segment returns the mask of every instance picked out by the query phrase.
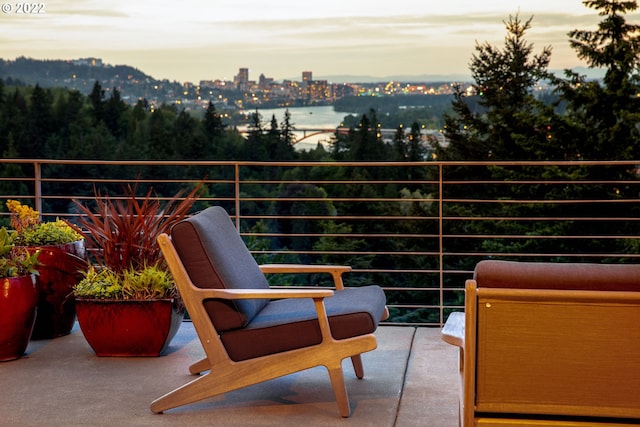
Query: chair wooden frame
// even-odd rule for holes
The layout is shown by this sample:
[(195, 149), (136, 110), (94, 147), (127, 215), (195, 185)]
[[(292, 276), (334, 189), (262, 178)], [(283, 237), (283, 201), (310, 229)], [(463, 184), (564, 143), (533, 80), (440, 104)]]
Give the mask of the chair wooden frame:
[[(640, 366), (636, 365), (640, 351), (637, 332), (632, 333), (640, 308), (640, 292), (480, 288), (474, 279), (465, 283), (465, 312), (452, 313), (441, 332), (443, 340), (459, 348), (461, 384), (459, 406), (459, 425), (463, 427), (480, 426), (614, 426), (619, 427), (635, 425), (640, 421), (640, 407), (634, 405), (638, 400), (634, 384), (638, 384)], [(536, 321), (547, 322), (545, 332), (535, 331), (531, 333), (518, 325), (501, 323), (500, 319), (515, 319), (516, 312), (520, 320), (529, 316)], [(530, 381), (518, 390), (518, 396), (509, 395), (513, 377), (527, 377)], [(523, 375), (521, 365), (525, 353), (530, 354), (532, 371)], [(567, 360), (584, 359), (578, 372), (569, 372)], [(575, 400), (571, 401), (560, 392), (556, 393), (558, 387), (573, 387)], [(582, 354), (580, 350), (584, 342), (597, 343), (592, 354)], [(624, 354), (616, 353), (607, 347), (613, 342), (624, 343)], [(547, 354), (550, 343), (562, 349), (553, 348), (553, 353), (564, 355), (561, 361)], [(581, 377), (593, 379), (589, 390), (581, 390)], [(527, 310), (519, 307), (535, 308), (535, 314), (526, 314)], [(492, 314), (499, 307), (506, 316)], [(593, 313), (606, 313), (605, 318), (597, 318)], [(602, 322), (605, 326), (593, 327), (594, 322)], [(593, 388), (599, 391), (594, 398)], [(508, 355), (512, 346), (515, 350)]]
[[(198, 288), (192, 283), (170, 238), (166, 233), (158, 237), (158, 242), (189, 313), (205, 353), (206, 357), (188, 367), (191, 374), (205, 374), (151, 402), (151, 411), (157, 413), (248, 386), (318, 366), (323, 366), (327, 368), (340, 413), (344, 417), (350, 417), (351, 409), (343, 376), (342, 361), (346, 358), (351, 358), (357, 378), (362, 379), (364, 374), (361, 354), (375, 349), (377, 345), (375, 336), (370, 334), (339, 340), (333, 340), (323, 299), (334, 295), (333, 289), (262, 289), (258, 290), (244, 289), (235, 290)], [(312, 298), (317, 312), (322, 338), (321, 344), (241, 361), (234, 361), (230, 359), (222, 342), (202, 303), (208, 299), (253, 299), (257, 298), (273, 299), (290, 298)], [(332, 274), (337, 292), (344, 288), (342, 274), (352, 269), (347, 266), (291, 265), (261, 265), (261, 269), (265, 274), (280, 273), (325, 273)], [(388, 311), (385, 307), (384, 318), (388, 317)]]

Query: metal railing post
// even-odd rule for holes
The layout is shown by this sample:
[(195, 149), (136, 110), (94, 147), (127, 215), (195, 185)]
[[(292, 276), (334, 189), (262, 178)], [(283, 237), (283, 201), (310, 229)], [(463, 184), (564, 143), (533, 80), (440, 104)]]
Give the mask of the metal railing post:
[(43, 203), (42, 196), (42, 182), (41, 169), (42, 167), (41, 163), (36, 161), (33, 165), (34, 165), (34, 203), (35, 209), (39, 214), (41, 220), (42, 218)]
[(443, 184), (443, 175), (444, 164), (440, 163), (438, 166), (439, 173), (438, 186), (439, 186), (438, 193), (438, 222), (439, 220), (438, 231), (439, 265), (439, 312), (440, 310), (439, 317), (441, 326), (444, 325), (444, 259), (443, 236), (444, 231), (443, 228)]
[(235, 220), (236, 228), (240, 231), (240, 167), (239, 163), (235, 163), (235, 191), (234, 189), (235, 195)]

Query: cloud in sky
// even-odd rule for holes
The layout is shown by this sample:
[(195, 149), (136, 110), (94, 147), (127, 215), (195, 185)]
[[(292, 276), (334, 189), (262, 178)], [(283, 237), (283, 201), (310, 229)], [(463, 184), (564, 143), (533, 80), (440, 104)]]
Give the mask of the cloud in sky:
[(342, 74), (384, 76), (390, 75), (468, 73), (468, 64), (477, 41), (501, 46), (505, 35), (504, 21), (518, 12), (524, 20), (534, 14), (533, 26), (526, 39), (534, 43), (536, 53), (549, 44), (553, 46), (552, 67), (562, 68), (580, 65), (574, 54), (569, 48), (567, 33), (576, 28), (595, 28), (599, 18), (595, 12), (583, 6), (581, 0), (524, 0), (506, 6), (504, 0), (451, 0), (444, 2), (417, 0), (396, 0), (392, 2), (376, 2), (357, 0), (327, 0), (309, 4), (288, 0), (259, 1), (255, 0), (185, 0), (178, 2), (147, 0), (50, 0), (45, 3), (45, 13), (37, 15), (0, 14), (0, 42), (3, 58), (10, 59), (20, 56), (53, 59), (68, 59), (93, 56), (110, 63), (132, 65), (157, 78), (184, 81), (221, 78), (231, 79), (240, 67), (250, 67), (252, 79), (261, 73), (277, 79), (296, 77), (304, 70), (312, 70), (315, 76)]

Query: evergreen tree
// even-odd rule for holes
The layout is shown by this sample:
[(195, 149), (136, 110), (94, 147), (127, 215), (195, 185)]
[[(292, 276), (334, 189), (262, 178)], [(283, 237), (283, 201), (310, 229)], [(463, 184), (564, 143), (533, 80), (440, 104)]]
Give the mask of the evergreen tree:
[(82, 152), (82, 147), (75, 147), (71, 144), (77, 140), (71, 136), (76, 132), (83, 132), (92, 125), (86, 118), (83, 109), (86, 98), (78, 90), (72, 90), (58, 95), (54, 103), (52, 113), (56, 131), (49, 139), (48, 148), (45, 154), (47, 158), (62, 159), (84, 158), (75, 154)]
[(210, 146), (205, 143), (205, 138), (201, 131), (200, 124), (197, 120), (183, 109), (179, 113), (175, 119), (173, 132), (174, 136), (174, 150), (176, 159), (197, 160), (209, 160), (213, 157), (209, 150)]
[(13, 92), (6, 97), (4, 103), (0, 108), (0, 150), (5, 151), (8, 145), (8, 135), (11, 134), (14, 140), (17, 157), (27, 157), (24, 152), (25, 151), (21, 144), (25, 137), (26, 129), (26, 122), (27, 102), (22, 93), (16, 88)]
[(416, 121), (412, 125), (411, 130), (409, 136), (409, 142), (407, 154), (407, 160), (411, 162), (424, 161), (426, 152), (425, 148), (422, 142), (422, 136), (420, 126)]
[(290, 121), (290, 114), (287, 108), (284, 115), (284, 119), (281, 130), (278, 128), (278, 124), (275, 115), (272, 118), (270, 128), (268, 135), (269, 145), (269, 151), (270, 159), (281, 161), (288, 161), (293, 160), (296, 156), (293, 144), (294, 139), (293, 130), (293, 126)]
[(126, 133), (126, 127), (123, 119), (125, 114), (129, 109), (130, 107), (123, 101), (119, 90), (114, 87), (107, 101), (103, 105), (103, 119), (107, 127), (116, 138), (124, 137)]
[(337, 130), (334, 134), (334, 138), (332, 140), (330, 150), (331, 157), (336, 161), (340, 161), (347, 160), (349, 155), (350, 143), (355, 137), (355, 130), (353, 126), (350, 126), (348, 132), (349, 133), (345, 135)]
[(249, 116), (248, 133), (245, 146), (245, 153), (242, 159), (249, 160), (263, 160), (267, 159), (267, 151), (264, 140), (264, 130), (262, 124), (262, 118), (260, 113), (257, 110)]
[(362, 114), (357, 130), (353, 133), (349, 132), (348, 153), (345, 159), (357, 161), (384, 161), (389, 159), (391, 152), (382, 139), (380, 122), (374, 109), (370, 109), (368, 114)]
[(393, 140), (394, 154), (394, 160), (399, 161), (405, 161), (408, 156), (407, 151), (406, 136), (404, 128), (402, 124), (397, 127), (395, 134)]
[(104, 116), (104, 102), (105, 93), (100, 84), (99, 81), (96, 81), (89, 96), (89, 100), (92, 107), (93, 111), (94, 122), (97, 123), (103, 120)]
[[(552, 48), (544, 47), (540, 54), (533, 54), (533, 45), (525, 40), (526, 33), (531, 27), (532, 18), (524, 22), (516, 15), (505, 22), (507, 32), (503, 48), (496, 48), (487, 43), (477, 45), (469, 67), (475, 82), (469, 94), (457, 87), (452, 106), (452, 113), (445, 115), (445, 135), (449, 145), (445, 148), (434, 142), (438, 160), (492, 161), (497, 160), (548, 160), (563, 159), (564, 155), (556, 141), (548, 138), (550, 122), (559, 130), (561, 122), (552, 107), (535, 98), (534, 89), (539, 80), (551, 78), (547, 70)], [(558, 216), (555, 206), (495, 204), (449, 204), (445, 216), (474, 217)], [(455, 167), (448, 170), (448, 177), (479, 181), (488, 180), (504, 181), (511, 180), (541, 179), (542, 174), (549, 179), (555, 178), (554, 171), (523, 167), (478, 167)], [(547, 230), (539, 230), (544, 224), (529, 223), (525, 225), (507, 221), (499, 223), (472, 221), (452, 224), (448, 234), (545, 234)], [(496, 199), (497, 186), (470, 186), (447, 187), (445, 198)], [(488, 248), (482, 240), (461, 242), (452, 240), (447, 242), (447, 251), (460, 252), (521, 252), (510, 246), (513, 241), (502, 242), (500, 247)], [(514, 185), (509, 189), (513, 199), (544, 199), (549, 196), (547, 188)], [(472, 268), (474, 261), (461, 259), (445, 268)]]
[(592, 160), (626, 160), (640, 158), (640, 130), (637, 125), (640, 121), (640, 44), (640, 25), (627, 23), (624, 15), (638, 8), (637, 1), (603, 0), (583, 1), (587, 7), (595, 9), (603, 19), (595, 30), (574, 30), (569, 33), (570, 43), (579, 58), (585, 60), (591, 68), (604, 68), (605, 74), (602, 82), (595, 80), (588, 81), (586, 77), (569, 70), (565, 70), (566, 80), (556, 80), (558, 91), (567, 104), (567, 112), (575, 127), (574, 131), (576, 152), (572, 153), (572, 158)]
[(368, 160), (373, 144), (375, 137), (374, 129), (372, 129), (372, 124), (368, 115), (362, 114), (356, 136), (351, 145), (351, 160)]
[(291, 122), (291, 114), (289, 110), (290, 109), (286, 109), (284, 114), (284, 118), (281, 124), (281, 139), (284, 147), (290, 147), (293, 151), (293, 146), (295, 142), (295, 137), (293, 133), (295, 129), (295, 124)]
[(52, 114), (53, 98), (51, 91), (42, 88), (36, 84), (29, 98), (29, 104), (27, 120), (26, 138), (21, 141), (21, 145), (25, 156), (33, 158), (43, 158), (48, 150), (46, 145), (47, 141), (53, 132), (53, 118)]
[(525, 40), (525, 34), (530, 29), (532, 18), (524, 22), (517, 16), (511, 16), (505, 24), (507, 33), (503, 50), (486, 43), (477, 44), (469, 67), (475, 83), (472, 88), (478, 106), (466, 101), (469, 96), (458, 87), (455, 92), (452, 108), (453, 112), (445, 115), (445, 135), (449, 144), (447, 148), (436, 145), (438, 159), (449, 160), (541, 160), (562, 158), (549, 144), (546, 125), (552, 120), (553, 110), (535, 98), (533, 90), (537, 82), (550, 77), (547, 68), (550, 60), (551, 48), (546, 46), (539, 55), (533, 55), (533, 45)]
[(149, 119), (149, 132), (147, 141), (146, 159), (152, 160), (156, 159), (160, 160), (173, 158), (176, 154), (174, 125), (177, 115), (175, 110), (175, 106), (170, 106), (163, 104), (152, 112)]
[(222, 120), (220, 116), (217, 112), (215, 106), (210, 100), (209, 102), (203, 118), (203, 124), (205, 131), (206, 136), (208, 137), (210, 141), (214, 141), (214, 140), (222, 135), (224, 130), (224, 126)]
[(281, 160), (278, 156), (278, 149), (281, 135), (278, 126), (278, 121), (273, 113), (270, 123), (269, 128), (266, 134), (266, 142), (267, 158), (264, 160)]

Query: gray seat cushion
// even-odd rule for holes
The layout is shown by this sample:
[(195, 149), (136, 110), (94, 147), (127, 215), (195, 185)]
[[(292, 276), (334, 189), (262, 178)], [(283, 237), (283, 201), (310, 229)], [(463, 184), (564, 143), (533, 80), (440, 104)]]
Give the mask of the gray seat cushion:
[[(322, 339), (315, 307), (311, 299), (293, 299), (275, 300), (266, 305), (254, 318), (246, 328), (222, 333), (221, 339), (231, 359), (237, 361), (309, 346), (319, 344)], [(333, 339), (344, 339), (374, 332), (382, 316), (386, 303), (384, 292), (379, 286), (366, 286), (357, 288), (349, 288), (335, 292), (334, 296), (324, 300)]]

